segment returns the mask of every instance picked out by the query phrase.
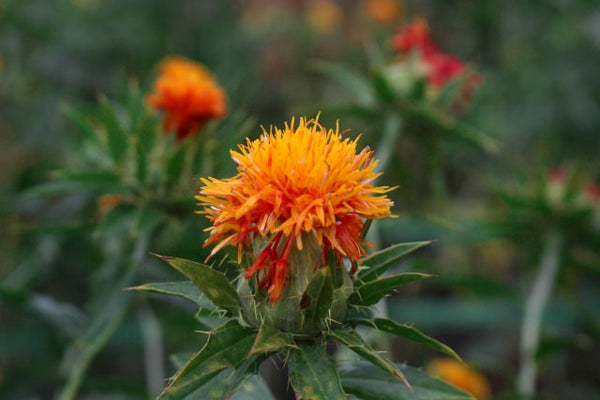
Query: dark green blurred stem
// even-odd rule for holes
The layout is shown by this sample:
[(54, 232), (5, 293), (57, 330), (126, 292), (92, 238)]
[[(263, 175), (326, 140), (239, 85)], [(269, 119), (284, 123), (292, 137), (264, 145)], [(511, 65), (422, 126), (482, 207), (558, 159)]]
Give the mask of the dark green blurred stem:
[(392, 154), (395, 149), (402, 130), (402, 120), (399, 114), (395, 113), (391, 113), (386, 116), (384, 123), (381, 141), (378, 146), (375, 153), (375, 159), (380, 160), (377, 169), (379, 172), (383, 172), (387, 167)]
[(544, 246), (539, 268), (530, 293), (526, 300), (521, 332), (520, 365), (517, 386), (518, 393), (525, 398), (535, 398), (536, 382), (537, 375), (536, 356), (538, 349), (543, 313), (548, 302), (554, 286), (558, 270), (561, 250), (563, 239), (557, 231), (549, 231), (544, 240)]
[(159, 321), (152, 309), (147, 305), (142, 305), (136, 315), (139, 322), (143, 340), (144, 358), (146, 383), (150, 397), (155, 399), (161, 392), (164, 385), (165, 375), (163, 359), (164, 359), (163, 339)]
[(100, 315), (98, 320), (92, 322), (90, 329), (83, 334), (70, 348), (71, 354), (67, 354), (66, 359), (72, 358), (73, 360), (70, 364), (66, 384), (56, 399), (63, 400), (70, 400), (75, 399), (91, 363), (114, 334), (128, 310), (131, 302), (132, 294), (121, 291), (124, 288), (130, 286), (137, 270), (148, 252), (150, 233), (139, 234), (129, 261), (127, 270), (122, 279), (116, 282), (116, 294), (107, 293), (107, 300), (106, 315)]
[(444, 169), (440, 147), (438, 142), (434, 138), (430, 138), (426, 143), (425, 147), (427, 152), (426, 156), (429, 162), (429, 170), (431, 182), (431, 189), (434, 207), (437, 209), (441, 208), (447, 199), (447, 188), (444, 173)]

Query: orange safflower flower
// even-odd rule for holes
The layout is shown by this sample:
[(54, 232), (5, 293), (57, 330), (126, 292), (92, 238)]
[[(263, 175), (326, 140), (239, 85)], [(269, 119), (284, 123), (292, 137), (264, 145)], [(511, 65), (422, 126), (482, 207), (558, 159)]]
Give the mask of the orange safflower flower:
[(437, 359), (433, 361), (428, 365), (427, 369), (429, 373), (471, 394), (478, 400), (488, 399), (491, 394), (490, 388), (486, 378), (481, 374), (462, 362), (447, 358), (449, 359)]
[(322, 255), (320, 265), (299, 267), (304, 268), (316, 268), (325, 265), (327, 252), (333, 251), (340, 265), (343, 256), (348, 257), (354, 266), (365, 253), (361, 238), (361, 234), (365, 220), (382, 218), (391, 215), (390, 208), (393, 204), (384, 194), (394, 188), (373, 185), (380, 173), (373, 172), (377, 164), (368, 146), (357, 154), (357, 141), (342, 137), (338, 128), (329, 130), (320, 125), (317, 120), (300, 118), (299, 123), (294, 119), (282, 129), (272, 127), (258, 139), (239, 146), (239, 151), (231, 151), (231, 157), (238, 165), (238, 174), (232, 178), (221, 180), (214, 178), (202, 179), (203, 186), (196, 197), (204, 209), (198, 213), (206, 214), (212, 223), (206, 245), (217, 243), (211, 256), (227, 245), (237, 246), (239, 263), (245, 250), (255, 258), (245, 275), (246, 279), (256, 274), (260, 288), (267, 288), (272, 303), (279, 299), (287, 277), (289, 256), (294, 246), (301, 251), (303, 247), (303, 235), (314, 233)]
[(387, 25), (397, 21), (400, 16), (404, 13), (404, 7), (403, 2), (396, 0), (363, 0), (363, 5), (367, 14), (375, 21), (381, 24)]
[(167, 131), (176, 131), (177, 139), (182, 139), (198, 131), (206, 121), (223, 117), (226, 111), (226, 104), (224, 92), (209, 71), (201, 65), (181, 57), (166, 59), (160, 66), (160, 74), (155, 83), (154, 92), (147, 97), (147, 102), (157, 109), (165, 112), (163, 128)]

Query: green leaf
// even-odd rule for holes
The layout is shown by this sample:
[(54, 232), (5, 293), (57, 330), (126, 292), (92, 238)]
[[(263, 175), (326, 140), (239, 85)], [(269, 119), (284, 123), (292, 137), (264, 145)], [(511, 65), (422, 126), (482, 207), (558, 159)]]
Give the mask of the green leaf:
[(164, 399), (182, 399), (202, 387), (220, 371), (230, 367), (236, 368), (244, 363), (248, 358), (249, 352), (255, 339), (255, 334), (250, 328), (242, 327), (236, 320), (230, 320), (220, 327), (210, 331), (209, 336), (203, 348), (177, 372), (159, 398)]
[(358, 318), (347, 321), (350, 323), (370, 326), (382, 331), (406, 338), (415, 342), (420, 343), (454, 358), (460, 361), (462, 361), (458, 354), (448, 346), (427, 335), (426, 335), (410, 325), (400, 324), (390, 319), (377, 318), (373, 321)]
[(288, 358), (289, 376), (290, 382), (300, 399), (323, 400), (342, 400), (347, 398), (342, 388), (340, 378), (333, 359), (326, 354), (324, 344), (318, 341), (299, 342), (299, 347), (291, 350)]
[(355, 292), (349, 297), (349, 303), (358, 306), (369, 306), (376, 303), (399, 286), (400, 285), (412, 282), (418, 280), (435, 276), (435, 275), (412, 272), (407, 272), (366, 283), (356, 288)]
[(220, 400), (230, 398), (237, 390), (241, 388), (248, 378), (258, 373), (258, 368), (260, 364), (265, 359), (262, 357), (255, 357), (247, 360), (237, 368), (229, 367), (216, 373), (210, 379), (205, 381), (194, 387), (193, 391), (176, 398), (194, 400), (198, 399), (207, 400)]
[(274, 351), (281, 349), (287, 346), (294, 346), (294, 341), (292, 333), (283, 332), (267, 324), (262, 324), (259, 330), (254, 343), (250, 352), (252, 354), (256, 354)]
[(375, 101), (372, 88), (367, 80), (364, 79), (361, 75), (354, 72), (343, 66), (331, 63), (320, 61), (314, 61), (311, 65), (316, 71), (321, 73), (332, 79), (337, 81), (355, 97), (357, 102), (363, 105), (374, 105)]
[(333, 295), (333, 287), (331, 275), (328, 268), (321, 268), (315, 274), (307, 287), (301, 298), (300, 307), (304, 310), (304, 314), (307, 320), (312, 320), (316, 318), (325, 318), (331, 306)]
[(116, 162), (121, 161), (124, 157), (127, 149), (128, 141), (128, 136), (121, 124), (113, 108), (105, 96), (101, 96), (99, 100), (100, 106), (100, 110), (99, 110), (101, 119), (105, 126), (106, 137), (109, 153), (112, 159)]
[(392, 103), (396, 99), (396, 95), (392, 87), (384, 75), (381, 70), (373, 75), (372, 85), (380, 100), (385, 103)]
[(77, 393), (85, 377), (90, 365), (115, 332), (128, 311), (132, 296), (128, 293), (124, 293), (121, 288), (129, 284), (133, 275), (129, 273), (111, 287), (108, 291), (104, 292), (104, 299), (101, 307), (94, 312), (89, 321), (89, 325), (79, 337), (71, 343), (65, 354), (60, 367), (67, 375), (66, 381), (57, 398), (61, 400), (69, 400), (77, 397)]
[(202, 309), (213, 311), (216, 309), (213, 303), (207, 299), (199, 289), (190, 281), (185, 281), (181, 282), (173, 282), (151, 283), (125, 289), (128, 290), (146, 291), (161, 294), (177, 296), (188, 300), (192, 302)]
[(432, 241), (423, 241), (421, 242), (416, 242), (400, 243), (387, 248), (372, 254), (361, 260), (361, 265), (368, 266), (368, 268), (362, 268), (356, 273), (360, 281), (367, 282), (372, 281), (380, 276), (388, 269), (398, 262), (402, 258), (420, 248), (430, 244)]
[(88, 117), (82, 112), (73, 108), (67, 107), (65, 111), (68, 118), (76, 124), (80, 131), (86, 139), (91, 141), (97, 144), (101, 144), (101, 140), (100, 140), (96, 131), (93, 125), (90, 121)]
[(190, 352), (181, 352), (179, 353), (171, 354), (169, 358), (173, 365), (179, 370), (194, 356), (194, 353)]
[(366, 363), (360, 362), (341, 370), (342, 385), (347, 393), (365, 400), (475, 400), (471, 395), (439, 379), (435, 378), (420, 370), (404, 365), (397, 365), (411, 384), (412, 390), (380, 369)]
[(275, 398), (264, 381), (260, 376), (252, 376), (247, 380), (245, 381), (239, 390), (232, 395), (231, 400), (275, 400)]
[(88, 184), (91, 188), (95, 184), (102, 186), (107, 186), (117, 184), (119, 180), (118, 175), (109, 170), (99, 170), (60, 170), (53, 173), (56, 178)]
[(213, 269), (209, 266), (184, 259), (156, 255), (165, 261), (174, 268), (191, 280), (193, 284), (197, 287), (217, 306), (231, 313), (236, 313), (240, 307), (240, 303), (238, 295), (235, 289), (229, 282), (226, 276), (222, 273)]
[(496, 154), (500, 148), (499, 142), (495, 139), (490, 137), (469, 125), (461, 122), (451, 116), (441, 112), (429, 106), (419, 105), (405, 103), (400, 106), (412, 117), (420, 120), (443, 132), (448, 136), (454, 136), (472, 144), (491, 154)]
[(362, 338), (358, 333), (354, 331), (348, 332), (342, 329), (337, 329), (330, 332), (329, 336), (338, 340), (351, 350), (389, 374), (402, 382), (407, 386), (410, 387), (409, 383), (402, 372), (391, 362), (379, 356)]

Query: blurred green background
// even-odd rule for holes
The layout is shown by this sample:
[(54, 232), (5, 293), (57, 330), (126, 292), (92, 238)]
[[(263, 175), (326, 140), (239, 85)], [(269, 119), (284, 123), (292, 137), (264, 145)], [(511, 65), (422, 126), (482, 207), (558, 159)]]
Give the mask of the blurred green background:
[[(207, 65), (227, 93), (230, 131), (243, 119), (249, 130), (226, 137), (215, 136), (214, 156), (225, 158), (242, 133), (257, 136), (261, 126), (280, 125), (294, 115), (321, 116), (321, 123), (332, 126), (339, 118), (341, 128), (365, 134), (359, 143), (377, 148), (381, 125), (355, 112), (335, 112), (353, 95), (317, 68), (317, 61), (331, 62), (368, 77), (373, 49), (389, 54), (389, 39), (398, 25), (420, 15), (425, 17), (440, 48), (470, 63), (484, 79), (468, 111), (459, 118), (500, 142), (500, 150), (491, 154), (459, 141), (441, 139), (441, 174), (447, 188), (443, 201), (431, 201), (434, 190), (425, 172), (428, 154), (415, 150), (414, 143), (404, 135), (396, 142), (383, 181), (401, 188), (392, 193), (400, 219), (389, 219), (378, 226), (380, 244), (436, 239), (435, 243), (400, 268), (437, 273), (437, 279), (409, 287), (387, 301), (387, 312), (397, 320), (414, 325), (451, 346), (489, 379), (495, 398), (514, 398), (522, 308), (542, 253), (544, 231), (557, 228), (565, 235), (557, 285), (545, 314), (539, 354), (539, 399), (600, 399), (600, 360), (599, 223), (590, 231), (537, 202), (549, 169), (563, 167), (576, 182), (600, 182), (600, 2), (586, 0), (524, 1), (396, 1), (400, 8), (387, 19), (369, 12), (367, 1), (343, 0), (329, 2), (302, 0), (273, 1), (137, 0), (3, 0), (0, 7), (0, 223), (3, 228), (0, 243), (0, 399), (45, 399), (55, 397), (74, 373), (68, 350), (94, 347), (83, 339), (93, 324), (107, 335), (89, 355), (76, 399), (148, 398), (157, 389), (148, 383), (152, 376), (169, 377), (175, 370), (167, 360), (169, 354), (198, 348), (198, 324), (191, 309), (158, 296), (131, 294), (135, 299), (113, 331), (102, 331), (103, 319), (95, 319), (114, 295), (104, 286), (108, 253), (99, 243), (108, 241), (95, 211), (95, 196), (85, 191), (39, 196), (30, 191), (52, 180), (53, 171), (77, 164), (82, 157), (80, 128), (68, 117), (68, 109), (92, 110), (100, 93), (110, 99), (122, 99), (133, 81), (145, 92), (149, 91), (161, 58), (180, 54)], [(200, 260), (206, 259), (204, 218), (191, 213), (170, 220), (148, 250)], [(395, 360), (422, 367), (437, 355), (402, 341), (388, 346)], [(132, 285), (179, 278), (158, 261), (146, 256)], [(148, 353), (157, 353), (160, 366), (148, 375)], [(217, 178), (230, 176), (235, 164), (222, 162)], [(123, 252), (130, 251), (131, 243), (115, 243)], [(161, 343), (162, 348), (149, 352), (148, 343)], [(160, 333), (157, 340), (148, 339), (148, 331)], [(189, 201), (195, 191), (190, 181)]]

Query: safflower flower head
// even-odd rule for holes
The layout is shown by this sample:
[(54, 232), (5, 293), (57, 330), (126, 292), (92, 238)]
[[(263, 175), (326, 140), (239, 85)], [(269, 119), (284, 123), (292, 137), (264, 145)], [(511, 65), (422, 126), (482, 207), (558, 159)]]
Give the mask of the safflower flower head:
[(293, 119), (282, 128), (263, 129), (260, 139), (249, 140), (236, 151), (231, 151), (231, 157), (238, 165), (238, 174), (228, 179), (202, 178), (203, 186), (196, 197), (203, 209), (198, 213), (205, 214), (212, 223), (205, 245), (216, 244), (211, 256), (227, 245), (237, 246), (239, 263), (243, 254), (249, 254), (252, 262), (245, 274), (246, 279), (256, 275), (259, 287), (267, 289), (272, 304), (280, 298), (288, 274), (291, 252), (314, 252), (316, 245), (321, 255), (316, 265), (305, 265), (293, 267), (317, 269), (326, 265), (329, 252), (335, 254), (338, 265), (342, 266), (342, 257), (347, 257), (354, 267), (365, 252), (361, 236), (366, 221), (390, 216), (393, 202), (384, 195), (393, 188), (375, 185), (375, 180), (380, 174), (374, 171), (377, 165), (371, 150), (367, 147), (357, 153), (358, 139), (343, 138), (337, 125), (335, 129), (326, 129), (315, 119)]
[(158, 77), (154, 85), (154, 92), (147, 96), (146, 101), (156, 109), (164, 112), (163, 126), (165, 131), (175, 131), (178, 141), (197, 132), (205, 122), (223, 117), (226, 112), (226, 101), (224, 92), (210, 72), (203, 66), (190, 60), (180, 57), (167, 58), (160, 64)]

